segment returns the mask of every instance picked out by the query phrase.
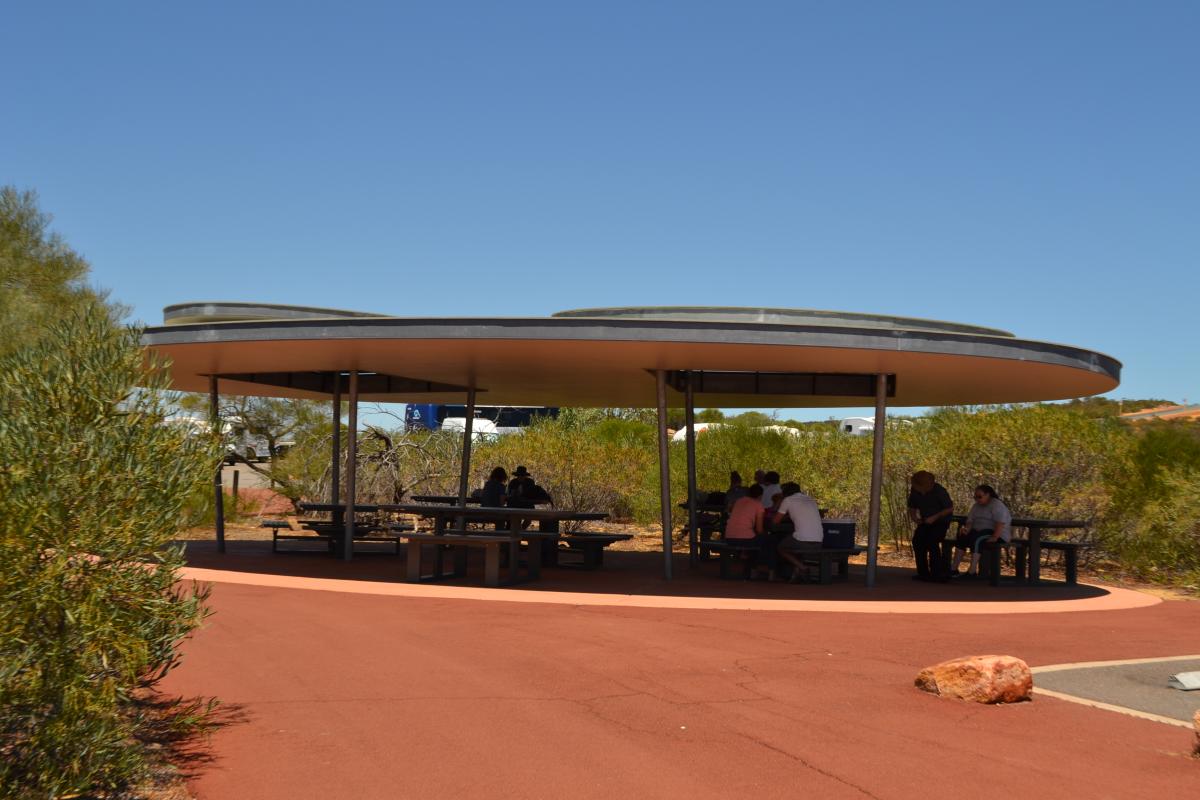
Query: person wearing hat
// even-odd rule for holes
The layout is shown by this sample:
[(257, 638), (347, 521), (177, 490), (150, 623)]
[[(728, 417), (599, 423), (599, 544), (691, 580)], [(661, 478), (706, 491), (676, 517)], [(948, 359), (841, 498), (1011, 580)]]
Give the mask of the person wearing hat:
[(507, 503), (509, 507), (520, 508), (535, 508), (535, 493), (536, 483), (525, 466), (519, 465), (514, 470), (507, 489)]

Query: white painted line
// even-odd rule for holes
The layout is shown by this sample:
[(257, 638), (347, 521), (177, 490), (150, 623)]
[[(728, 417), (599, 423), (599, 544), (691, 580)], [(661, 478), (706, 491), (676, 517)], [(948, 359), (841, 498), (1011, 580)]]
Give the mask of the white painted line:
[(1194, 655), (1172, 656), (1150, 658), (1104, 661), (1078, 662), (1031, 667), (1031, 672), (1035, 674), (1075, 669), (1131, 665), (1163, 662), (1200, 660), (1200, 654)]
[(1130, 716), (1192, 730), (1192, 723), (1130, 708), (1106, 703), (1050, 690), (1034, 686), (1033, 691), (1034, 693), (1074, 703), (1123, 714)]

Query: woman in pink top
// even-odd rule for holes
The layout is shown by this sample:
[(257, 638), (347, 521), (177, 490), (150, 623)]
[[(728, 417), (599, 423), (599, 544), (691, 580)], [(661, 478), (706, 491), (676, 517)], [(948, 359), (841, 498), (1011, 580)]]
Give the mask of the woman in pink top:
[(765, 510), (761, 501), (763, 487), (758, 484), (753, 484), (746, 490), (746, 495), (740, 498), (733, 504), (726, 522), (724, 536), (725, 540), (753, 540), (763, 532), (764, 516)]

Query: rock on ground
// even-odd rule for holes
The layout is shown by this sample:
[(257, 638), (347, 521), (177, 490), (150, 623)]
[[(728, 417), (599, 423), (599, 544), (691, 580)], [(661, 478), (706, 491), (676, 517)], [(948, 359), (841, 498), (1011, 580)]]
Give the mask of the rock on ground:
[(953, 659), (921, 670), (915, 681), (915, 685), (922, 690), (944, 696), (949, 696), (980, 703), (1012, 703), (1030, 699), (1033, 686), (1032, 675), (1028, 666), (1023, 660), (1011, 656), (999, 655), (984, 655)]

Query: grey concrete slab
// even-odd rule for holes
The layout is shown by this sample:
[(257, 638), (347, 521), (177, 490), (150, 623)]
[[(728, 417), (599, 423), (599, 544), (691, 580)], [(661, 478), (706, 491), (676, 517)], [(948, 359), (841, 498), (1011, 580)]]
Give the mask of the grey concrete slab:
[(1038, 687), (1079, 697), (1187, 722), (1191, 722), (1195, 713), (1200, 710), (1200, 691), (1185, 692), (1167, 686), (1168, 677), (1177, 673), (1200, 670), (1200, 659), (1085, 667), (1034, 673), (1034, 685)]

